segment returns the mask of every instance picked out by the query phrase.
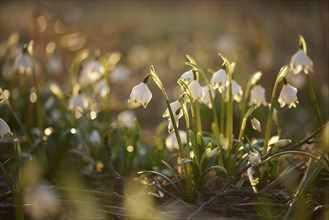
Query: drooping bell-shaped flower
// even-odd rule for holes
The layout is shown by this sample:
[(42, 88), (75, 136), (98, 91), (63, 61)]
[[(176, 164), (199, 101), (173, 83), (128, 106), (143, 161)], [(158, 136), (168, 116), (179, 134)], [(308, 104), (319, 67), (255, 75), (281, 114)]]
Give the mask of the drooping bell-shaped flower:
[(223, 69), (219, 69), (221, 70), (216, 71), (213, 75), (211, 79), (211, 84), (213, 88), (214, 89), (218, 89), (220, 93), (223, 93), (223, 90), (224, 92), (227, 81), (227, 74), (225, 70)]
[(27, 52), (23, 51), (23, 53), (17, 56), (14, 62), (14, 66), (16, 70), (20, 73), (22, 73), (31, 74), (32, 72), (33, 63), (31, 58)]
[[(176, 125), (178, 128), (179, 123), (179, 119), (183, 116), (183, 111), (180, 103), (177, 99), (177, 101), (170, 103), (170, 104)], [(169, 133), (173, 131), (174, 129), (172, 121), (172, 117), (171, 119), (170, 114), (168, 107), (163, 114), (163, 117), (167, 117), (168, 119), (168, 131)]]
[(136, 102), (142, 105), (145, 109), (147, 105), (150, 101), (152, 97), (152, 94), (148, 87), (146, 83), (143, 82), (133, 87), (132, 91), (128, 100), (128, 102), (130, 102), (132, 101), (136, 103)]
[(253, 129), (259, 132), (261, 132), (261, 125), (259, 121), (258, 119), (257, 121), (257, 119), (253, 117), (251, 120), (251, 124)]
[(197, 80), (193, 80), (189, 85), (188, 88), (190, 92), (191, 98), (192, 96), (193, 101), (198, 100), (196, 101), (201, 101), (202, 97), (202, 88), (198, 81)]
[(108, 84), (105, 80), (102, 80), (98, 82), (95, 86), (94, 92), (94, 96), (101, 96), (99, 97), (105, 98), (110, 92), (110, 88)]
[[(232, 95), (234, 100), (238, 102), (240, 102), (242, 98), (243, 94), (243, 91), (240, 85), (234, 80), (232, 80)], [(227, 80), (225, 91), (226, 90), (225, 102), (226, 101), (228, 101), (229, 93), (229, 83)]]
[[(169, 116), (168, 121), (168, 133), (172, 133), (174, 130), (174, 126), (171, 118)], [(179, 120), (177, 116), (174, 116), (175, 122), (178, 129), (179, 126)]]
[[(166, 147), (170, 150), (179, 149), (178, 141), (177, 140), (176, 133), (173, 132), (169, 134), (165, 141)], [(187, 142), (186, 136), (186, 132), (182, 130), (180, 130), (178, 131), (182, 144), (186, 144)]]
[[(170, 103), (170, 106), (175, 117), (177, 117), (179, 120), (183, 115), (183, 113), (181, 105), (179, 101), (177, 100), (174, 102)], [(170, 114), (168, 108), (167, 108), (163, 114), (163, 117), (170, 117)]]
[[(209, 91), (208, 86), (204, 86), (203, 88), (202, 86), (202, 97), (201, 101), (205, 104), (210, 108), (212, 108), (212, 104)], [(215, 94), (213, 90), (211, 90), (211, 94), (214, 99)]]
[(104, 75), (105, 69), (98, 61), (97, 59), (93, 59), (95, 60), (88, 61), (84, 64), (81, 73), (80, 78), (79, 80), (82, 85), (87, 85), (95, 82), (99, 79)]
[(306, 74), (310, 73), (308, 72), (313, 72), (313, 63), (312, 61), (304, 51), (303, 49), (299, 49), (292, 57), (290, 62), (290, 66), (295, 75), (296, 74), (300, 73), (302, 71)]
[(258, 153), (254, 153), (252, 151), (249, 155), (249, 160), (250, 164), (254, 167), (259, 165), (261, 163), (261, 159), (259, 154)]
[(89, 104), (88, 100), (86, 96), (81, 94), (77, 94), (79, 95), (72, 96), (69, 101), (68, 108), (70, 110), (74, 113), (75, 118), (81, 118), (82, 114), (83, 114), (84, 110), (88, 109)]
[(1, 118), (0, 119), (0, 139), (6, 136), (11, 135), (11, 131), (7, 123)]
[(70, 98), (68, 106), (69, 110), (75, 110), (77, 108), (81, 108), (79, 109), (84, 110), (88, 108), (88, 100), (86, 96), (81, 94), (80, 94), (73, 96)]
[(133, 128), (135, 122), (136, 116), (134, 112), (130, 110), (125, 110), (127, 111), (123, 111), (118, 114), (117, 118), (119, 123), (128, 128)]
[(275, 136), (271, 137), (268, 143), (268, 146), (273, 146), (271, 145), (278, 147), (286, 146), (287, 145), (291, 143), (292, 142), (291, 139), (279, 139), (279, 136)]
[(289, 108), (293, 107), (296, 107), (297, 102), (298, 104), (297, 93), (297, 89), (289, 84), (287, 83), (288, 84), (284, 84), (279, 96), (278, 101), (280, 104), (280, 106), (281, 108), (285, 106), (286, 104)]
[(251, 105), (253, 104), (257, 106), (258, 107), (263, 104), (264, 106), (267, 105), (265, 94), (265, 89), (260, 85), (255, 85), (250, 91), (250, 96), (249, 105)]
[(191, 83), (194, 79), (194, 74), (192, 70), (190, 70), (185, 72), (181, 75), (180, 79), (181, 79), (187, 84)]

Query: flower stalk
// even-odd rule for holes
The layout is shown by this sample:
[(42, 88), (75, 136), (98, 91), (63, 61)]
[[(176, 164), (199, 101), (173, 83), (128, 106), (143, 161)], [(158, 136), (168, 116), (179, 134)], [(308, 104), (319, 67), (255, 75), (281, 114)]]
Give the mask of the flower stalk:
[(280, 70), (275, 82), (271, 97), (271, 102), (270, 106), (269, 115), (267, 119), (267, 123), (264, 140), (263, 152), (264, 156), (267, 152), (268, 150), (268, 142), (270, 137), (272, 125), (273, 118), (274, 104), (275, 103), (277, 90), (280, 83), (287, 73), (288, 71), (288, 67), (289, 66), (285, 65)]

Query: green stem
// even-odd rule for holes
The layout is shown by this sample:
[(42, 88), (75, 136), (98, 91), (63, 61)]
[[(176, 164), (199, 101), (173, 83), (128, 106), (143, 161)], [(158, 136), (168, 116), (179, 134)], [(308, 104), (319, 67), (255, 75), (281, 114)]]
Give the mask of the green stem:
[(9, 100), (7, 99), (3, 96), (7, 103), (9, 108), (15, 119), (18, 124), (22, 130), (25, 135), (26, 135), (28, 143), (31, 149), (33, 148), (33, 146), (30, 135), (29, 134), (26, 130), (21, 121), (14, 110)]
[(212, 107), (212, 111), (213, 117), (215, 128), (215, 136), (218, 142), (219, 143), (220, 143), (219, 126), (218, 120), (217, 113), (215, 105), (214, 98), (212, 94), (212, 90), (210, 84), (210, 83), (204, 72), (201, 68), (197, 66), (198, 68), (198, 70), (201, 76), (206, 83), (208, 90)]
[(197, 101), (196, 100), (194, 104), (195, 104), (196, 120), (196, 122), (197, 132), (202, 134), (202, 126), (201, 122), (200, 107), (200, 103)]
[(244, 133), (247, 120), (253, 112), (256, 108), (257, 110), (257, 106), (253, 105), (255, 106), (250, 107), (245, 114), (241, 123), (239, 135), (238, 140), (238, 144), (241, 144), (243, 136), (244, 136)]
[(274, 103), (276, 99), (276, 97), (277, 89), (281, 81), (285, 76), (286, 75), (288, 70), (288, 66), (286, 65), (287, 66), (283, 66), (280, 70), (274, 85), (273, 92), (272, 90), (271, 102), (270, 106), (269, 115), (267, 119), (267, 123), (265, 135), (264, 140), (263, 152), (264, 156), (267, 152), (268, 150), (268, 144), (271, 132), (273, 117)]
[(309, 74), (306, 74), (306, 77), (309, 91), (311, 99), (313, 106), (315, 106), (317, 119), (319, 127), (323, 126), (322, 125), (322, 120), (319, 106), (317, 101), (316, 98), (314, 90)]
[(177, 140), (179, 147), (180, 152), (182, 157), (184, 157), (184, 153), (182, 144), (181, 139), (179, 135), (178, 129), (174, 115), (172, 109), (170, 105), (169, 98), (166, 92), (160, 79), (157, 75), (153, 66), (151, 66), (150, 69), (150, 73), (152, 76), (152, 78), (161, 91), (165, 99), (166, 104), (169, 111), (170, 116), (173, 126), (174, 130)]
[(245, 91), (244, 90), (244, 95), (242, 105), (241, 115), (245, 115), (246, 109), (247, 111), (249, 96), (250, 98), (250, 91), (252, 87), (253, 86), (261, 79), (262, 73), (259, 71), (255, 73), (249, 78)]
[(223, 94), (221, 94), (221, 104), (220, 119), (220, 131), (223, 135), (227, 134), (225, 132), (225, 119), (224, 121), (225, 117), (224, 119), (225, 115), (225, 112), (226, 108)]
[[(226, 128), (227, 144), (228, 150), (230, 150), (232, 149), (233, 139), (233, 104), (232, 85), (232, 72), (230, 71), (230, 67), (228, 67), (227, 70), (229, 86), (228, 87), (228, 96), (227, 108)], [(228, 63), (227, 65), (229, 66), (230, 64)]]
[(262, 161), (262, 165), (263, 164), (272, 159), (276, 157), (278, 157), (282, 155), (290, 154), (294, 154), (301, 155), (311, 158), (319, 162), (323, 167), (329, 171), (329, 168), (327, 164), (320, 159), (314, 155), (306, 152), (300, 151), (282, 151), (284, 152), (279, 152), (272, 155), (266, 159), (267, 160)]

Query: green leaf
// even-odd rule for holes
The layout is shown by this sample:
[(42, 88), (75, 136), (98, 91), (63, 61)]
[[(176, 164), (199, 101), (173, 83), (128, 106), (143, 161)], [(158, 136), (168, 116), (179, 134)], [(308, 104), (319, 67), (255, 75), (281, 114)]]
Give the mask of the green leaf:
[(201, 177), (205, 176), (207, 173), (214, 169), (220, 171), (223, 175), (224, 173), (225, 178), (226, 178), (228, 177), (228, 173), (225, 167), (216, 165), (217, 166), (212, 166), (205, 170), (201, 175)]
[(137, 173), (137, 175), (146, 174), (153, 174), (157, 175), (161, 177), (167, 181), (169, 183), (175, 188), (177, 192), (183, 195), (185, 193), (183, 192), (179, 189), (179, 188), (170, 178), (163, 174), (157, 171), (141, 171)]
[(162, 162), (172, 174), (174, 177), (177, 183), (177, 184), (181, 191), (183, 191), (183, 187), (181, 183), (177, 174), (170, 164), (163, 160), (162, 161)]

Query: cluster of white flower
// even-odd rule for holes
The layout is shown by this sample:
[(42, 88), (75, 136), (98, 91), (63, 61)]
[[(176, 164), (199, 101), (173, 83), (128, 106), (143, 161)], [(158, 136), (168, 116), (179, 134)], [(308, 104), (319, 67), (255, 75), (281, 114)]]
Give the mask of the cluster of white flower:
[[(210, 85), (201, 86), (193, 69), (183, 73), (180, 78), (187, 86), (190, 96), (192, 102), (196, 101), (204, 103), (210, 108), (212, 108), (212, 103), (210, 97), (215, 98), (215, 90), (218, 89), (219, 93), (223, 94), (224, 101), (228, 101), (229, 83), (226, 70), (223, 68), (214, 72), (210, 81)], [(313, 63), (311, 60), (301, 48), (291, 57), (290, 67), (295, 74), (303, 71), (307, 74), (313, 71)], [(297, 95), (297, 89), (289, 84), (284, 77), (284, 84), (280, 93), (278, 100), (280, 107), (284, 107), (286, 104), (289, 108), (296, 107), (298, 102)], [(147, 85), (146, 82), (142, 82), (133, 88), (128, 101), (134, 101), (144, 106), (144, 109), (152, 98), (152, 94)], [(250, 90), (249, 105), (254, 105), (258, 107), (262, 105), (267, 106), (265, 91), (265, 88), (255, 82)], [(238, 102), (242, 101), (243, 91), (240, 85), (233, 79), (231, 83), (233, 99)], [(179, 119), (184, 115), (178, 100), (170, 104), (177, 127), (179, 123)], [(252, 117), (251, 120), (251, 124), (254, 130), (261, 132), (261, 124), (256, 118)], [(168, 131), (173, 132), (173, 124), (167, 108), (162, 116), (168, 118)]]

